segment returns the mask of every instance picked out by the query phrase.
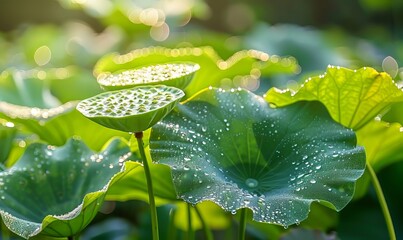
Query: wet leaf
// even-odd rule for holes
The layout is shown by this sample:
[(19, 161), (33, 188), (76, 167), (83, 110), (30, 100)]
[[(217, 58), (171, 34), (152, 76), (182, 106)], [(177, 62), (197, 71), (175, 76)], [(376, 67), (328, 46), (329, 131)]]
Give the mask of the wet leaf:
[(201, 68), (198, 64), (184, 63), (169, 63), (165, 64), (158, 64), (124, 71), (119, 73), (109, 74), (101, 74), (97, 79), (98, 83), (105, 89), (110, 90), (114, 90), (130, 88), (135, 86), (144, 85), (154, 85), (161, 84), (176, 87), (180, 89), (185, 89), (192, 79), (195, 72)]
[(292, 103), (298, 101), (306, 100), (310, 101), (317, 100), (321, 102), (325, 105), (333, 119), (345, 126), (357, 130), (375, 118), (375, 116), (384, 110), (393, 103), (403, 101), (403, 91), (399, 89), (389, 75), (385, 73), (380, 73), (372, 68), (366, 67), (356, 70), (352, 70), (339, 67), (329, 66), (326, 72), (322, 75), (310, 78), (296, 91), (290, 89), (282, 90), (274, 88), (270, 89), (266, 95), (266, 100), (278, 106), (284, 106)]
[(261, 76), (269, 76), (280, 73), (293, 74), (300, 69), (294, 58), (286, 57), (270, 56), (266, 53), (254, 50), (246, 50), (237, 52), (226, 60), (222, 59), (213, 48), (209, 47), (181, 48), (173, 49), (161, 47), (149, 47), (151, 48), (138, 49), (124, 55), (112, 54), (106, 56), (99, 60), (93, 70), (97, 76), (103, 73), (112, 73), (117, 71), (130, 69), (155, 64), (174, 62), (193, 62), (199, 64), (200, 68), (195, 75), (194, 78), (185, 91), (188, 97), (209, 86), (220, 87), (222, 79), (231, 79), (237, 76), (248, 76), (253, 78), (257, 78)]
[(169, 165), (172, 169), (172, 178), (179, 197), (193, 204), (207, 200), (213, 201), (224, 209), (233, 213), (242, 208), (250, 208), (254, 213), (253, 220), (287, 226), (302, 221), (307, 217), (311, 203), (317, 200), (340, 211), (351, 200), (354, 190), (355, 181), (363, 174), (365, 166), (365, 155), (363, 149), (357, 146), (354, 132), (334, 122), (320, 103), (299, 102), (284, 108), (271, 108), (264, 99), (245, 90), (236, 90), (226, 91), (214, 89), (207, 89), (184, 104), (178, 106), (178, 110), (171, 113), (162, 121), (154, 126), (151, 133), (150, 142), (151, 155), (154, 161)]
[(97, 123), (110, 128), (126, 132), (139, 132), (144, 131), (152, 126), (170, 112), (175, 105), (184, 95), (183, 91), (177, 88), (161, 85), (147, 86), (140, 86), (129, 89), (125, 89), (102, 93), (93, 97), (81, 101), (77, 106), (77, 110), (81, 112), (84, 116)]
[(80, 141), (72, 139), (64, 146), (58, 148), (39, 143), (30, 145), (24, 154), (14, 166), (0, 174), (0, 213), (4, 223), (11, 231), (25, 238), (42, 235), (58, 237), (64, 237), (76, 235), (94, 218), (104, 198), (108, 188), (128, 171), (139, 165), (125, 160), (130, 156), (129, 146), (119, 139), (115, 139), (101, 152), (97, 153), (92, 151)]

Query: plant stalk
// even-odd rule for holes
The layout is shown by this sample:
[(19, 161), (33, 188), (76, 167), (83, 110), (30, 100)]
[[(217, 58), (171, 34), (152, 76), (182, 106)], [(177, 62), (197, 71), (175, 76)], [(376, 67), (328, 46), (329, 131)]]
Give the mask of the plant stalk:
[(166, 239), (177, 239), (176, 234), (177, 230), (175, 226), (175, 222), (174, 221), (176, 213), (176, 208), (174, 207), (172, 207), (169, 214), (170, 219), (168, 231), (168, 238)]
[(152, 228), (152, 239), (154, 240), (159, 240), (158, 222), (156, 206), (154, 197), (152, 181), (151, 173), (150, 169), (145, 152), (144, 148), (144, 144), (142, 139), (143, 137), (143, 132), (137, 132), (136, 131), (135, 136), (137, 140), (138, 146), (142, 160), (144, 168), (147, 184), (149, 199), (150, 210), (151, 214)]
[(240, 221), (238, 237), (239, 240), (245, 240), (246, 230), (246, 208), (242, 208), (241, 210)]
[(192, 226), (191, 207), (192, 208), (191, 204), (188, 203), (187, 205), (188, 225), (188, 234), (187, 239), (190, 240), (194, 240), (194, 232)]
[(391, 216), (384, 196), (381, 185), (380, 184), (376, 174), (371, 165), (367, 163), (367, 168), (369, 171), (373, 185), (377, 195), (378, 200), (380, 204), (385, 220), (389, 234), (390, 238), (390, 240), (396, 240), (396, 237), (394, 228)]
[(208, 225), (207, 225), (205, 220), (201, 214), (201, 213), (196, 205), (195, 207), (194, 207), (199, 218), (201, 222), (205, 236), (205, 239), (208, 240), (213, 240), (213, 236), (211, 231)]

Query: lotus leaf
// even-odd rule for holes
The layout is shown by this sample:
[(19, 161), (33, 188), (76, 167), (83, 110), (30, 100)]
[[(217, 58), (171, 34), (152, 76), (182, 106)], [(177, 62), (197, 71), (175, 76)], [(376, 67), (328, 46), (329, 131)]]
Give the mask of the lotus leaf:
[(102, 151), (98, 153), (91, 151), (82, 141), (71, 139), (62, 148), (38, 143), (30, 145), (16, 164), (9, 169), (0, 173), (0, 213), (5, 225), (13, 232), (27, 239), (34, 236), (45, 236), (62, 237), (73, 236), (79, 233), (95, 216), (102, 203), (108, 188), (130, 170), (139, 165), (133, 162), (125, 162), (131, 154), (128, 145), (120, 139), (115, 139)]
[(264, 99), (245, 90), (235, 89), (228, 91), (211, 88), (202, 92), (182, 105), (178, 105), (178, 111), (174, 111), (152, 128), (150, 143), (151, 155), (154, 161), (169, 165), (172, 169), (172, 176), (175, 188), (179, 197), (192, 204), (207, 200), (215, 202), (224, 209), (233, 213), (242, 208), (252, 209), (254, 220), (287, 226), (304, 220), (307, 216), (311, 202), (318, 201), (339, 211), (351, 200), (354, 191), (355, 181), (363, 174), (365, 167), (365, 154), (363, 148), (357, 146), (354, 132), (333, 121), (322, 104), (315, 102), (300, 102), (284, 108), (271, 108)]
[(266, 100), (278, 106), (284, 106), (297, 101), (307, 100), (309, 101), (316, 100), (320, 101), (325, 105), (333, 119), (345, 126), (356, 130), (362, 127), (374, 118), (393, 103), (403, 101), (403, 92), (394, 82), (388, 74), (383, 72), (379, 73), (373, 68), (366, 67), (356, 70), (352, 70), (340, 67), (329, 66), (326, 72), (322, 75), (310, 78), (305, 81), (297, 91), (291, 89), (281, 90), (274, 88), (270, 89), (266, 95)]

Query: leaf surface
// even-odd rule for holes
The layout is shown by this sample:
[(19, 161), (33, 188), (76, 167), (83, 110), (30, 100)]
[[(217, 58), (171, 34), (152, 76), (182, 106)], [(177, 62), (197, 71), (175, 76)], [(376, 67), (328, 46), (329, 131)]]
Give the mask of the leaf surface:
[(150, 139), (151, 155), (154, 161), (169, 165), (172, 169), (172, 176), (175, 188), (179, 197), (193, 204), (207, 200), (213, 201), (227, 211), (235, 213), (239, 208), (250, 208), (254, 213), (254, 220), (287, 226), (301, 221), (307, 217), (311, 203), (317, 200), (334, 207), (337, 211), (341, 209), (352, 199), (355, 181), (363, 174), (365, 166), (365, 155), (362, 148), (356, 146), (356, 138), (354, 132), (334, 122), (320, 103), (300, 102), (284, 108), (271, 108), (263, 98), (242, 89), (227, 91), (212, 88), (204, 91), (184, 104), (178, 106), (178, 110), (171, 113), (164, 120), (153, 127)]

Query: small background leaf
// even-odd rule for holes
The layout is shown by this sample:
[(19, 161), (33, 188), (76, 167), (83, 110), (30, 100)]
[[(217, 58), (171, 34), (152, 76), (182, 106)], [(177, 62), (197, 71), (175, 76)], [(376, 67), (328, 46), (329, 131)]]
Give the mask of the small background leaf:
[(12, 148), (14, 138), (15, 138), (17, 131), (13, 123), (5, 121), (3, 122), (0, 118), (0, 164), (4, 164), (7, 159), (10, 152)]
[[(106, 200), (113, 201), (117, 201), (140, 200), (148, 202), (148, 198), (147, 186), (144, 172), (144, 168), (139, 164), (139, 167), (131, 171), (119, 180), (119, 183), (111, 186), (107, 193)], [(159, 164), (150, 164), (153, 186), (156, 204), (160, 205), (177, 201), (177, 197), (171, 180), (171, 172), (169, 167)]]
[(357, 137), (359, 145), (363, 146), (366, 150), (366, 154), (367, 160), (373, 167), (376, 172), (383, 168), (398, 161), (403, 161), (403, 127), (398, 123), (388, 123), (374, 120), (369, 123), (361, 129), (357, 131)]

